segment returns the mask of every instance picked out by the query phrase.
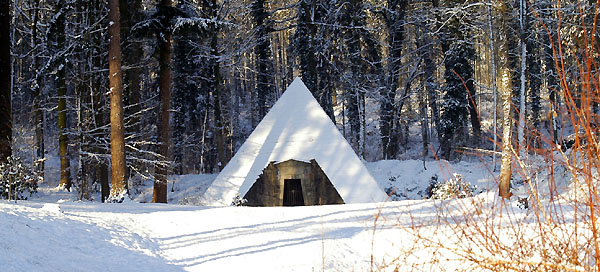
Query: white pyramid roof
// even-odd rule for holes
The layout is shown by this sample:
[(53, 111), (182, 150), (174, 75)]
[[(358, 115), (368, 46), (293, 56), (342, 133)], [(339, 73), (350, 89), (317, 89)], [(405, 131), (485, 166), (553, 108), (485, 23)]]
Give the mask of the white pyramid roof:
[(379, 186), (345, 139), (300, 79), (296, 78), (244, 143), (208, 189), (203, 197), (206, 204), (219, 206), (230, 205), (237, 192), (241, 196), (245, 195), (262, 172), (265, 167), (272, 161), (281, 162), (293, 159), (306, 162), (315, 159), (343, 199), (345, 203), (358, 203), (384, 201), (387, 196)]

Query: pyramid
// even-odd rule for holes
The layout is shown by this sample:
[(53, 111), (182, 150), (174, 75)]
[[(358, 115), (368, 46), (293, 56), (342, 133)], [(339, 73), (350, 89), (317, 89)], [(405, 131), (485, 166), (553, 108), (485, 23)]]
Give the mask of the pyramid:
[(248, 138), (206, 191), (202, 198), (205, 204), (213, 206), (229, 206), (237, 193), (243, 197), (257, 180), (265, 168), (272, 162), (282, 162), (291, 160), (308, 162), (312, 160), (316, 161), (339, 194), (345, 203), (360, 203), (384, 201), (387, 197), (340, 132), (309, 91), (300, 78), (296, 78), (258, 125)]

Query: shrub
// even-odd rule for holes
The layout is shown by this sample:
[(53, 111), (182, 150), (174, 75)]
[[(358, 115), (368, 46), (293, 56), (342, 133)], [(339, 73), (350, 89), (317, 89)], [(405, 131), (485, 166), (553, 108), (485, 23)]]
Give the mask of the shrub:
[(247, 199), (242, 198), (239, 194), (240, 193), (236, 193), (236, 194), (232, 201), (231, 206), (244, 206), (246, 202), (247, 204)]
[[(29, 167), (24, 166), (19, 156), (9, 156), (6, 163), (0, 164), (0, 197), (4, 199), (26, 199), (34, 193), (37, 192), (37, 183), (39, 179), (38, 175)], [(26, 196), (27, 192), (29, 196)]]
[(453, 175), (454, 177), (449, 179), (446, 181), (437, 181), (437, 179), (431, 179), (431, 199), (441, 199), (462, 198), (471, 197), (475, 193), (476, 187), (464, 181), (462, 175), (455, 173)]

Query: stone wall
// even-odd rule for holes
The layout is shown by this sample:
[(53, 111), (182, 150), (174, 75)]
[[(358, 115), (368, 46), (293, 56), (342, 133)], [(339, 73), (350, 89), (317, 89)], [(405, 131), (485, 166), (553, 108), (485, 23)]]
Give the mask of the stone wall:
[(245, 205), (252, 206), (283, 206), (284, 184), (286, 179), (300, 179), (301, 183), (303, 196), (305, 205), (343, 204), (344, 202), (327, 177), (315, 160), (311, 160), (310, 163), (294, 160), (288, 160), (280, 163), (270, 162), (244, 197), (248, 201)]

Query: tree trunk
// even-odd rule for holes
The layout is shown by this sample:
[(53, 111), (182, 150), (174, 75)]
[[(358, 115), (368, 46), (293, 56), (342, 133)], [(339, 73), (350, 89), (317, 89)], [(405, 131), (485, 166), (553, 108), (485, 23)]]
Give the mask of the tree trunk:
[(11, 86), (11, 64), (10, 49), (11, 45), (10, 36), (10, 0), (0, 0), (0, 163), (4, 163), (11, 154), (12, 126)]
[[(94, 120), (93, 128), (99, 130), (107, 124), (106, 114), (103, 111), (103, 95), (101, 91), (103, 82), (100, 78), (93, 79), (93, 86), (91, 95), (93, 115)], [(94, 174), (95, 179), (101, 184), (101, 201), (103, 202), (108, 199), (110, 192), (110, 188), (108, 174), (108, 164), (105, 159), (101, 159), (96, 162)], [(98, 144), (94, 146), (93, 153), (103, 156), (106, 150)], [(101, 60), (99, 57), (94, 58), (94, 67), (102, 67)], [(93, 39), (100, 43), (97, 35)]]
[(499, 58), (504, 62), (502, 66), (500, 90), (502, 94), (502, 107), (503, 117), (502, 121), (503, 127), (502, 148), (501, 169), (499, 185), (499, 195), (504, 199), (510, 198), (512, 194), (510, 191), (510, 183), (512, 172), (512, 148), (511, 144), (512, 130), (512, 115), (511, 111), (512, 93), (512, 79), (508, 63), (507, 64), (509, 46), (508, 37), (509, 33), (508, 24), (508, 18), (509, 14), (504, 1), (499, 1), (498, 7), (501, 20), (500, 25), (501, 33), (507, 36), (503, 40), (500, 45), (501, 46), (498, 53), (503, 55)]
[[(220, 171), (223, 169), (229, 160), (226, 143), (226, 131), (224, 114), (222, 108), (222, 95), (220, 71), (220, 64), (218, 60), (218, 29), (214, 27), (211, 39), (211, 51), (212, 81), (214, 93), (214, 113), (216, 138), (218, 167)], [(212, 0), (211, 12), (212, 18), (216, 17), (216, 0)]]
[(390, 47), (390, 54), (388, 63), (388, 82), (386, 88), (382, 88), (381, 95), (382, 99), (380, 109), (380, 129), (383, 153), (384, 159), (391, 159), (395, 158), (397, 151), (397, 132), (394, 125), (395, 100), (396, 94), (399, 87), (402, 51), (402, 44), (405, 38), (404, 21), (405, 12), (408, 2), (404, 0), (388, 0), (388, 8), (392, 11), (386, 16), (387, 20), (386, 24), (390, 34), (388, 43)]
[(519, 115), (518, 130), (517, 134), (518, 138), (518, 143), (519, 157), (524, 158), (526, 150), (524, 133), (525, 131), (525, 114), (526, 80), (527, 74), (526, 64), (527, 52), (525, 26), (526, 0), (520, 0), (519, 13), (520, 35), (521, 60), (520, 83)]
[[(66, 78), (66, 56), (60, 56), (63, 58), (57, 72), (58, 104), (57, 110), (58, 114), (59, 151), (60, 163), (60, 187), (70, 190), (72, 184), (70, 170), (70, 164), (68, 150), (67, 122), (66, 107), (66, 97), (67, 93)], [(65, 24), (66, 16), (65, 12), (61, 10), (65, 4), (62, 0), (58, 2), (56, 8), (56, 13), (60, 14), (56, 20), (57, 50), (63, 50), (66, 41)]]
[[(544, 48), (543, 55), (544, 55), (543, 60), (545, 68), (545, 71), (550, 103), (549, 102), (550, 109), (548, 114), (548, 118), (551, 123), (551, 127), (552, 143), (558, 144), (561, 142), (560, 135), (561, 122), (557, 115), (560, 108), (560, 99), (559, 95), (560, 91), (560, 87), (557, 76), (558, 75), (557, 68), (554, 56), (553, 39), (556, 39), (557, 33), (551, 27), (549, 33), (545, 33), (542, 37), (542, 43)], [(551, 8), (552, 4), (546, 4), (541, 7), (547, 9)]]
[(425, 161), (427, 157), (428, 153), (429, 139), (429, 123), (427, 111), (427, 107), (425, 95), (421, 92), (419, 105), (420, 119), (422, 138), (422, 157), (423, 161)]
[(271, 44), (269, 35), (271, 28), (267, 12), (265, 10), (265, 0), (256, 0), (252, 6), (254, 21), (258, 30), (257, 33), (257, 46), (255, 47), (255, 51), (257, 66), (257, 83), (258, 120), (261, 120), (266, 114), (272, 101), (268, 101), (273, 99), (274, 95), (273, 64), (271, 58)]
[[(158, 129), (159, 152), (162, 162), (156, 163), (156, 175), (154, 185), (152, 203), (167, 203), (167, 182), (169, 150), (169, 127), (170, 129), (169, 118), (171, 91), (170, 93), (171, 83), (171, 34), (169, 29), (166, 29), (170, 23), (170, 18), (163, 18), (162, 24), (165, 29), (162, 29), (163, 38), (159, 35), (158, 39), (160, 59), (159, 86), (160, 107)], [(161, 0), (160, 7), (164, 9), (170, 8), (172, 4), (171, 0)]]
[(316, 5), (316, 0), (301, 0), (299, 5), (298, 16), (298, 25), (294, 35), (295, 43), (294, 45), (299, 57), (300, 71), (302, 79), (305, 84), (327, 114), (332, 118), (333, 110), (331, 104), (326, 104), (325, 100), (321, 99), (321, 91), (318, 84), (319, 78), (317, 63), (316, 41), (315, 40), (318, 28), (317, 22), (321, 21), (320, 18), (319, 6)]
[[(143, 57), (143, 50), (138, 42), (130, 35), (132, 26), (140, 20), (141, 4), (141, 0), (121, 0), (119, 9), (121, 28), (121, 33), (123, 44), (122, 49), (123, 61), (122, 65), (130, 67), (123, 74), (124, 81), (123, 98), (125, 109), (125, 117), (127, 117), (125, 130), (132, 135), (140, 135), (141, 131), (140, 105), (141, 87), (142, 81), (140, 63)], [(130, 162), (134, 168), (139, 168), (142, 166), (135, 160)], [(127, 170), (126, 177), (129, 178), (132, 174)]]
[(110, 104), (110, 117), (111, 131), (110, 135), (111, 145), (112, 185), (111, 193), (109, 198), (113, 201), (122, 202), (126, 192), (126, 181), (125, 176), (126, 170), (124, 132), (123, 109), (122, 94), (123, 90), (122, 81), (121, 60), (120, 31), (119, 0), (109, 0), (109, 28), (108, 26), (109, 42), (108, 60), (109, 66), (109, 82)]
[[(43, 178), (44, 176), (45, 163), (43, 159), (45, 158), (44, 133), (44, 117), (42, 109), (42, 99), (40, 81), (41, 76), (38, 72), (38, 54), (35, 54), (32, 61), (32, 68), (35, 74), (32, 86), (34, 98), (33, 99), (33, 109), (36, 145), (36, 159), (39, 160), (37, 166), (37, 174)], [(35, 2), (34, 10), (32, 15), (33, 19), (32, 32), (32, 47), (37, 47), (38, 32), (39, 12), (39, 0)]]
[[(427, 94), (427, 96), (423, 98), (428, 100), (429, 108), (431, 108), (431, 123), (435, 126), (436, 130), (440, 128), (439, 119), (439, 107), (437, 101), (438, 96), (436, 92), (435, 73), (436, 69), (435, 64), (432, 57), (433, 55), (433, 50), (430, 38), (427, 33), (421, 32), (423, 39), (424, 52), (423, 53), (424, 77), (425, 90)], [(432, 132), (429, 136), (430, 138), (434, 137)]]
[(493, 19), (492, 15), (491, 8), (488, 6), (489, 34), (490, 55), (491, 69), (491, 86), (493, 94), (493, 132), (492, 130), (493, 138), (493, 165), (494, 163), (493, 171), (497, 170), (496, 169), (496, 162), (497, 128), (497, 95), (496, 72), (495, 45), (494, 39)]

